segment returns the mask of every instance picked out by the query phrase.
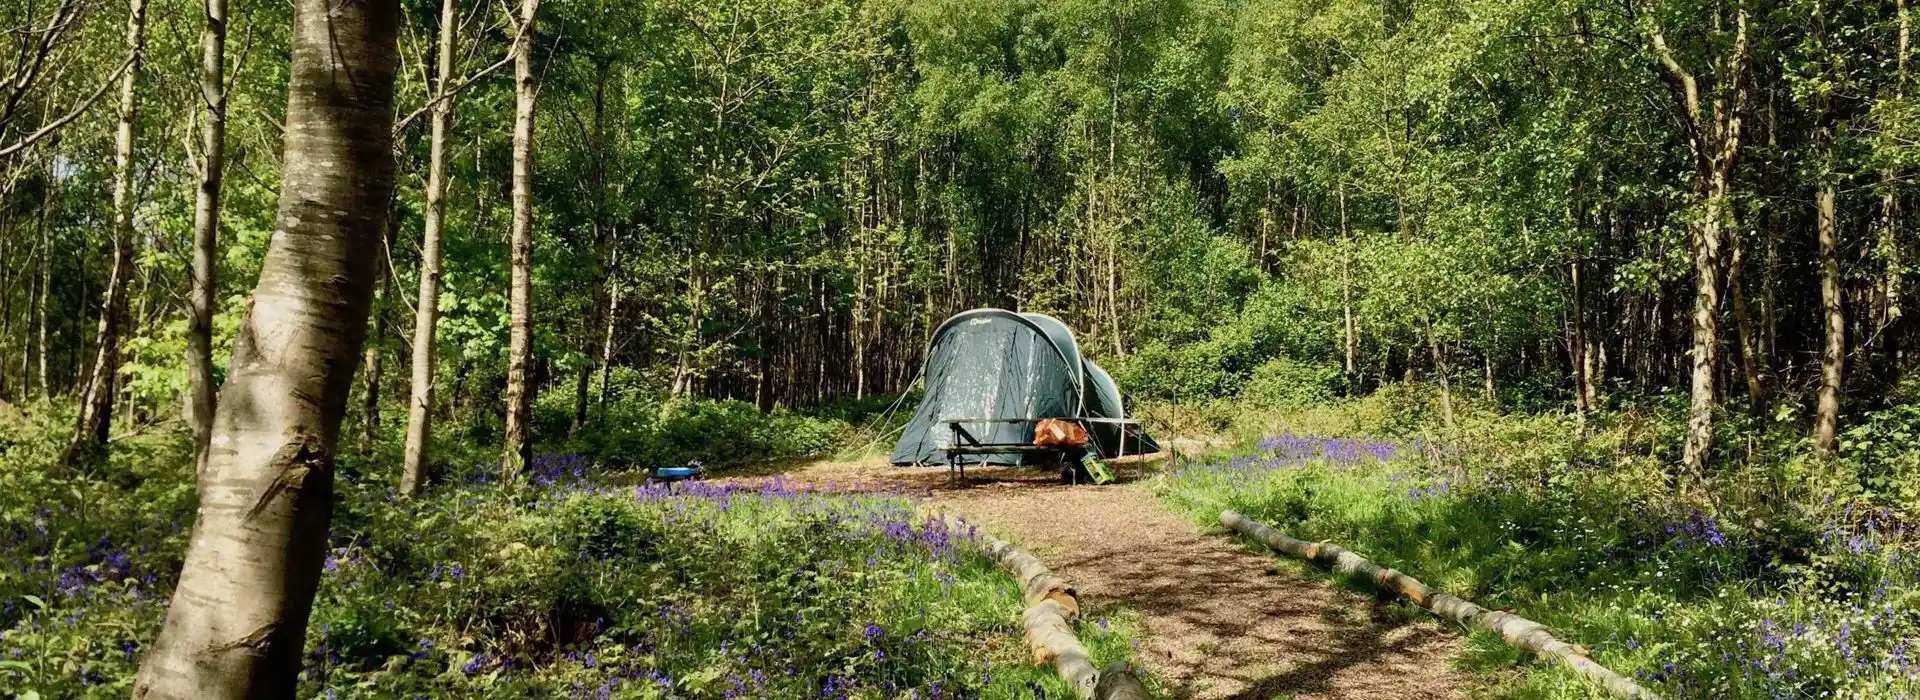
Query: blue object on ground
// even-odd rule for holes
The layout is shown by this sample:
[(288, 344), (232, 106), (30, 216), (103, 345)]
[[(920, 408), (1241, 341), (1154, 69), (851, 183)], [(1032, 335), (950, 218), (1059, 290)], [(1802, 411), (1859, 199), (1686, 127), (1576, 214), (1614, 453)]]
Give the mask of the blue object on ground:
[(701, 471), (698, 467), (662, 467), (654, 469), (654, 477), (658, 479), (671, 480), (689, 479), (698, 477)]

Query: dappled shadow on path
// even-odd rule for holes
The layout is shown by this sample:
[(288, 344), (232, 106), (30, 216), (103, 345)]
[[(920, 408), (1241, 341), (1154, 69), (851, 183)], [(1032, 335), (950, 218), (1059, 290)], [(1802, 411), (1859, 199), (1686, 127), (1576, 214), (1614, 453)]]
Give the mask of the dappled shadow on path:
[(1068, 489), (1055, 487), (965, 491), (939, 494), (953, 509), (1028, 546), (1082, 592), (1092, 617), (1123, 609), (1138, 615), (1148, 633), (1139, 651), (1143, 661), (1184, 696), (1200, 698), (1453, 698), (1472, 682), (1450, 664), (1461, 642), (1429, 620), (1406, 621), (1369, 599), (1335, 590), (1327, 581), (1276, 571), (1273, 557), (1251, 551), (1223, 536), (1205, 534), (1169, 511), (1142, 486)]

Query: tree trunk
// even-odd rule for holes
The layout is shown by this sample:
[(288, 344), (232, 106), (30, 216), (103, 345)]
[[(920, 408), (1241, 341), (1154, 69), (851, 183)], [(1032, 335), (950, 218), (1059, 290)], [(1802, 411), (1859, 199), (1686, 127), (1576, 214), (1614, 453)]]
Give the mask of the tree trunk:
[(454, 0), (442, 0), (436, 67), (435, 103), (430, 114), (429, 171), (425, 195), (425, 207), (418, 289), (413, 333), (408, 418), (403, 450), (403, 469), (398, 489), (403, 497), (419, 493), (430, 456), (437, 340), (438, 303), (440, 291), (445, 202), (447, 186), (446, 163), (446, 141), (453, 105), (449, 91), (459, 16)]
[(368, 341), (363, 349), (362, 370), (362, 433), (359, 447), (362, 455), (371, 455), (379, 436), (380, 414), (380, 402), (384, 369), (384, 345), (387, 326), (387, 298), (391, 274), (388, 268), (393, 243), (397, 236), (400, 217), (397, 212), (391, 213), (386, 233), (377, 252), (377, 271), (370, 313), (372, 326)]
[(136, 680), (134, 698), (222, 699), (293, 696), (299, 675), (309, 614), (325, 554), (332, 503), (334, 460), (358, 351), (364, 339), (380, 235), (385, 232), (393, 181), (391, 133), (399, 5), (390, 0), (338, 3), (331, 0), (297, 0), (294, 9), (280, 206), (259, 281), (235, 339), (230, 373), (217, 406), (200, 507), (166, 621)]
[[(1829, 457), (1836, 452), (1836, 437), (1845, 352), (1845, 321), (1838, 256), (1838, 235), (1836, 217), (1836, 194), (1831, 173), (1823, 173), (1816, 199), (1816, 208), (1822, 313), (1824, 324), (1823, 349), (1820, 360), (1820, 383), (1815, 412), (1814, 449), (1816, 456)], [(1829, 143), (1822, 143), (1823, 150), (1832, 148)]]
[[(1450, 430), (1455, 426), (1455, 414), (1450, 385), (1450, 369), (1446, 361), (1442, 343), (1439, 340), (1433, 323), (1430, 318), (1426, 324), (1427, 338), (1434, 364), (1435, 375), (1438, 380), (1441, 391), (1443, 425)], [(1411, 368), (1412, 362), (1410, 357), (1409, 365)]]
[(1496, 411), (1500, 411), (1500, 405), (1495, 378), (1496, 371), (1495, 367), (1496, 361), (1491, 351), (1484, 351), (1483, 356), (1483, 386), (1484, 396), (1490, 408)]
[[(1904, 264), (1903, 244), (1900, 239), (1900, 210), (1897, 192), (1901, 173), (1891, 164), (1881, 171), (1881, 220), (1879, 225), (1877, 246), (1880, 250), (1885, 272), (1880, 287), (1881, 316), (1879, 332), (1882, 336), (1880, 361), (1889, 377), (1893, 377), (1900, 367), (1900, 334), (1895, 327), (1901, 325)], [(1902, 99), (1907, 78), (1907, 56), (1910, 46), (1910, 22), (1905, 0), (1897, 0), (1898, 46), (1896, 57), (1897, 68), (1893, 92), (1895, 101)]]
[(588, 416), (590, 380), (596, 370), (593, 335), (600, 330), (599, 314), (605, 313), (605, 300), (610, 293), (611, 276), (610, 245), (610, 230), (605, 220), (606, 162), (608, 148), (605, 126), (605, 99), (606, 85), (612, 62), (601, 60), (597, 67), (593, 97), (593, 140), (595, 149), (592, 184), (593, 190), (592, 228), (593, 232), (595, 280), (590, 313), (580, 332), (582, 355), (585, 359), (579, 373), (575, 390), (574, 414), (569, 427), (569, 436), (576, 434), (584, 427)]
[(1353, 309), (1353, 290), (1351, 266), (1352, 262), (1353, 243), (1350, 233), (1347, 211), (1344, 183), (1337, 187), (1342, 238), (1341, 268), (1342, 319), (1344, 368), (1349, 391), (1353, 391), (1358, 380), (1356, 363), (1358, 323)]
[(1589, 374), (1592, 367), (1590, 356), (1592, 346), (1588, 339), (1589, 331), (1586, 325), (1582, 268), (1581, 260), (1576, 259), (1568, 264), (1571, 290), (1570, 318), (1572, 329), (1573, 370), (1576, 381), (1575, 391), (1576, 405), (1576, 434), (1585, 435), (1589, 414), (1593, 408), (1589, 390), (1592, 380)]
[(1742, 6), (1735, 11), (1734, 34), (1724, 61), (1717, 62), (1715, 92), (1708, 115), (1696, 77), (1677, 61), (1658, 23), (1650, 25), (1648, 39), (1674, 90), (1682, 118), (1688, 122), (1689, 145), (1695, 160), (1696, 186), (1702, 209), (1700, 219), (1691, 232), (1689, 248), (1695, 272), (1695, 291), (1691, 317), (1692, 345), (1689, 420), (1683, 455), (1683, 466), (1696, 473), (1703, 471), (1711, 459), (1716, 391), (1720, 262), (1724, 228), (1731, 204), (1733, 164), (1739, 152), (1745, 97), (1743, 83), (1748, 55), (1747, 10)]
[(121, 77), (120, 108), (115, 144), (116, 163), (113, 185), (114, 227), (113, 241), (114, 259), (99, 325), (98, 346), (92, 372), (82, 396), (82, 417), (65, 456), (69, 462), (79, 459), (105, 444), (108, 439), (116, 391), (121, 336), (127, 323), (128, 285), (134, 266), (133, 196), (132, 185), (134, 125), (137, 114), (136, 87), (144, 52), (147, 0), (130, 0), (126, 38), (131, 64)]
[(1750, 407), (1757, 416), (1766, 413), (1766, 398), (1761, 363), (1766, 361), (1757, 348), (1757, 331), (1754, 326), (1744, 285), (1744, 272), (1746, 260), (1746, 246), (1739, 231), (1735, 231), (1726, 238), (1730, 251), (1728, 266), (1728, 286), (1741, 349), (1741, 369), (1749, 395)]
[(41, 245), (40, 268), (41, 282), (39, 291), (40, 297), (37, 312), (38, 380), (42, 398), (52, 399), (49, 357), (50, 353), (49, 332), (52, 279), (52, 244), (50, 232), (50, 221), (55, 202), (57, 182), (51, 157), (48, 162), (47, 183), (38, 222)]
[(1717, 357), (1718, 283), (1721, 231), (1720, 219), (1725, 202), (1719, 194), (1709, 193), (1702, 223), (1694, 228), (1690, 245), (1695, 271), (1695, 298), (1691, 313), (1692, 350), (1689, 421), (1683, 456), (1683, 465), (1696, 473), (1703, 471), (1711, 457), (1716, 392), (1714, 371)]
[(186, 367), (188, 387), (185, 413), (193, 438), (196, 472), (203, 468), (211, 434), (215, 400), (212, 353), (212, 322), (216, 307), (218, 226), (224, 162), (226, 103), (224, 48), (227, 26), (227, 0), (205, 0), (205, 24), (201, 35), (202, 51), (201, 91), (205, 110), (201, 133), (202, 167), (194, 205), (192, 256), (190, 267), (191, 288), (187, 301)]
[(505, 443), (502, 464), (502, 484), (511, 486), (531, 456), (528, 428), (534, 388), (528, 382), (527, 367), (531, 354), (531, 332), (532, 156), (535, 99), (533, 59), (531, 53), (535, 16), (540, 0), (522, 0), (515, 43), (515, 120), (512, 161), (512, 219), (510, 249), (511, 278), (509, 294), (510, 334), (506, 393)]
[(607, 282), (607, 307), (604, 319), (604, 333), (600, 350), (599, 369), (601, 382), (597, 399), (599, 414), (604, 421), (610, 388), (610, 379), (611, 363), (614, 350), (615, 328), (619, 313), (621, 297), (617, 274), (619, 267), (618, 229), (614, 229), (611, 233), (611, 242), (610, 267), (615, 273), (609, 275)]
[(1107, 254), (1107, 294), (1109, 307), (1111, 336), (1115, 358), (1125, 358), (1125, 349), (1123, 338), (1118, 277), (1118, 247), (1122, 229), (1116, 226), (1110, 233)]

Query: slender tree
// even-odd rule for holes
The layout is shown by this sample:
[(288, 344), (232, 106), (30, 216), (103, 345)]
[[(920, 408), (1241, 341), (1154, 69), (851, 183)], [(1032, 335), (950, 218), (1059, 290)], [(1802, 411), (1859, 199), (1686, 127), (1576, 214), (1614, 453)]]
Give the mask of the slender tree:
[(1836, 77), (1827, 70), (1836, 53), (1827, 43), (1826, 17), (1822, 2), (1814, 0), (1808, 20), (1810, 47), (1825, 58), (1810, 100), (1817, 131), (1812, 136), (1816, 245), (1819, 279), (1822, 340), (1819, 364), (1819, 382), (1812, 435), (1814, 455), (1828, 458), (1835, 453), (1845, 358), (1846, 319), (1839, 261), (1839, 235), (1836, 180), (1839, 176), (1834, 140), (1839, 126), (1833, 112), (1830, 82)]
[(382, 238), (377, 261), (382, 272), (376, 275), (371, 312), (371, 328), (369, 339), (362, 351), (361, 435), (359, 443), (361, 454), (371, 454), (379, 437), (381, 396), (385, 365), (384, 345), (387, 327), (386, 298), (392, 277), (387, 266), (391, 258), (391, 248), (397, 233), (400, 217), (397, 211), (391, 214), (386, 233)]
[(446, 141), (454, 103), (449, 92), (459, 20), (455, 0), (443, 0), (436, 60), (436, 86), (431, 107), (428, 174), (425, 196), (426, 205), (412, 346), (411, 382), (400, 491), (402, 495), (415, 495), (422, 485), (430, 447), (437, 341), (445, 203), (447, 184)]
[(53, 281), (52, 271), (53, 248), (50, 224), (58, 183), (54, 166), (55, 158), (48, 158), (45, 190), (38, 218), (38, 229), (41, 245), (39, 260), (41, 281), (39, 288), (40, 299), (37, 305), (37, 367), (41, 398), (49, 399), (53, 397), (50, 375), (51, 367), (49, 357), (51, 353), (49, 307), (52, 300), (51, 292)]
[(115, 139), (115, 166), (113, 182), (113, 261), (103, 303), (97, 338), (97, 352), (87, 384), (81, 395), (81, 419), (67, 450), (67, 461), (80, 459), (107, 442), (117, 390), (121, 342), (127, 320), (129, 281), (134, 271), (134, 215), (133, 170), (135, 127), (138, 106), (136, 90), (146, 39), (146, 0), (130, 0), (126, 34), (129, 63), (121, 74), (119, 119)]
[(219, 216), (224, 164), (227, 101), (224, 69), (227, 26), (227, 0), (206, 0), (204, 24), (201, 37), (202, 51), (201, 95), (204, 109), (201, 136), (201, 170), (194, 210), (190, 292), (187, 301), (188, 329), (186, 339), (188, 393), (185, 412), (193, 437), (196, 467), (203, 465), (211, 434), (215, 397), (212, 354), (212, 320), (215, 307)]
[(230, 374), (218, 403), (199, 509), (179, 580), (160, 635), (141, 668), (133, 693), (136, 698), (235, 698), (291, 697), (298, 679), (309, 613), (319, 579), (332, 507), (334, 461), (358, 351), (364, 339), (380, 241), (389, 212), (394, 162), (391, 148), (399, 7), (393, 0), (297, 0), (294, 6), (280, 202), (274, 230), (256, 287), (235, 341)]
[(1690, 409), (1683, 458), (1684, 467), (1699, 473), (1711, 460), (1716, 389), (1719, 301), (1722, 251), (1732, 212), (1734, 165), (1740, 150), (1746, 97), (1744, 81), (1748, 58), (1748, 10), (1737, 1), (1725, 54), (1713, 59), (1712, 81), (1705, 91), (1695, 73), (1684, 66), (1670, 45), (1654, 8), (1642, 7), (1649, 24), (1648, 39), (1670, 85), (1694, 161), (1694, 188), (1699, 207), (1690, 235), (1689, 248), (1695, 275), (1691, 322)]
[(515, 119), (512, 159), (512, 218), (510, 244), (511, 277), (509, 294), (510, 330), (507, 371), (505, 440), (502, 483), (512, 484), (531, 455), (528, 427), (534, 390), (528, 381), (527, 367), (531, 354), (532, 159), (535, 99), (534, 72), (531, 50), (539, 0), (523, 0), (514, 43), (515, 80)]

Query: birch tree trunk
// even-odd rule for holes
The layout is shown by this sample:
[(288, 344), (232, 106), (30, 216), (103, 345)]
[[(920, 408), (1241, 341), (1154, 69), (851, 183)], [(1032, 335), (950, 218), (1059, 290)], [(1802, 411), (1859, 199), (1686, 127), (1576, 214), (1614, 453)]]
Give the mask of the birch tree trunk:
[(1741, 367), (1748, 393), (1752, 411), (1756, 415), (1764, 415), (1766, 411), (1766, 395), (1761, 365), (1765, 360), (1758, 351), (1757, 332), (1754, 327), (1744, 283), (1744, 272), (1746, 265), (1746, 246), (1737, 230), (1727, 237), (1730, 252), (1728, 267), (1728, 287), (1735, 319), (1741, 351)]
[[(1839, 406), (1845, 356), (1845, 320), (1838, 257), (1835, 187), (1829, 174), (1822, 178), (1816, 198), (1818, 251), (1823, 324), (1823, 349), (1820, 360), (1820, 383), (1816, 405), (1813, 436), (1815, 456), (1830, 457), (1835, 453)], [(1830, 144), (1822, 143), (1822, 149), (1831, 148)]]
[(371, 326), (368, 341), (362, 351), (361, 433), (359, 447), (361, 454), (371, 455), (379, 436), (381, 394), (384, 371), (384, 345), (387, 328), (387, 297), (390, 284), (389, 264), (392, 245), (397, 236), (399, 217), (397, 212), (389, 213), (389, 222), (376, 254), (375, 286), (370, 308)]
[(202, 44), (201, 90), (204, 109), (201, 137), (202, 167), (194, 205), (192, 256), (190, 265), (191, 287), (187, 302), (186, 367), (188, 387), (185, 413), (193, 438), (196, 473), (203, 467), (211, 433), (215, 400), (212, 353), (212, 321), (216, 306), (218, 225), (224, 164), (226, 103), (224, 49), (227, 27), (227, 0), (206, 0)]
[(183, 568), (163, 627), (136, 680), (133, 697), (196, 699), (292, 697), (298, 680), (308, 619), (326, 549), (333, 494), (333, 464), (358, 352), (364, 339), (379, 240), (386, 228), (393, 180), (391, 133), (399, 12), (394, 0), (337, 3), (332, 0), (296, 0), (294, 7), (280, 205), (260, 278), (236, 337), (230, 373), (218, 402), (198, 513)]
[[(1877, 230), (1877, 246), (1883, 259), (1884, 273), (1880, 286), (1881, 315), (1879, 332), (1882, 338), (1881, 362), (1891, 375), (1899, 369), (1899, 334), (1895, 328), (1904, 314), (1901, 307), (1905, 258), (1900, 237), (1900, 210), (1897, 186), (1902, 173), (1892, 164), (1884, 167), (1881, 173), (1881, 220)], [(1905, 0), (1896, 0), (1898, 35), (1896, 59), (1897, 70), (1893, 90), (1894, 100), (1903, 99), (1908, 75), (1907, 56), (1910, 49), (1910, 21)]]
[(54, 176), (53, 159), (48, 160), (47, 184), (38, 223), (41, 251), (39, 263), (41, 276), (40, 297), (37, 312), (38, 379), (41, 397), (51, 399), (53, 395), (51, 387), (49, 354), (51, 349), (49, 334), (50, 315), (48, 309), (51, 298), (52, 274), (52, 244), (50, 230), (50, 220), (55, 201), (57, 180)]
[(1590, 355), (1592, 350), (1585, 316), (1582, 262), (1576, 259), (1568, 263), (1571, 292), (1570, 317), (1572, 328), (1571, 349), (1575, 379), (1576, 417), (1576, 435), (1585, 435), (1589, 414), (1593, 409), (1589, 388), (1593, 380), (1590, 374), (1592, 367)]
[(598, 366), (600, 377), (600, 384), (597, 397), (597, 410), (601, 420), (605, 419), (611, 379), (611, 366), (614, 349), (615, 328), (619, 314), (621, 296), (617, 271), (620, 267), (619, 233), (616, 227), (610, 233), (610, 272), (606, 284), (607, 304), (604, 317), (604, 332), (600, 349)]
[(1694, 299), (1691, 314), (1691, 368), (1689, 420), (1682, 465), (1696, 473), (1703, 471), (1711, 459), (1716, 389), (1720, 272), (1725, 223), (1730, 214), (1733, 165), (1740, 147), (1745, 94), (1742, 83), (1748, 58), (1747, 11), (1743, 6), (1735, 11), (1733, 36), (1726, 56), (1716, 64), (1710, 115), (1704, 103), (1698, 79), (1674, 56), (1658, 23), (1651, 26), (1648, 39), (1676, 96), (1681, 116), (1688, 123), (1689, 145), (1695, 160), (1696, 186), (1701, 205), (1700, 218), (1691, 230), (1689, 247), (1695, 272)]
[(134, 129), (137, 112), (136, 88), (144, 51), (147, 0), (130, 0), (126, 37), (131, 63), (121, 77), (119, 120), (116, 131), (115, 150), (116, 158), (113, 185), (114, 228), (113, 241), (114, 256), (99, 326), (97, 352), (88, 382), (81, 396), (82, 416), (66, 455), (69, 462), (79, 459), (107, 442), (116, 392), (121, 336), (128, 320), (128, 283), (133, 271), (134, 258), (132, 170)]
[[(1441, 391), (1443, 426), (1451, 430), (1455, 425), (1455, 413), (1450, 384), (1450, 368), (1446, 362), (1443, 344), (1439, 341), (1433, 322), (1429, 319), (1426, 324), (1426, 334), (1434, 365), (1435, 374), (1438, 380)], [(1410, 368), (1412, 363), (1411, 358), (1409, 362)]]
[(1343, 183), (1337, 187), (1341, 230), (1342, 341), (1344, 358), (1344, 370), (1349, 392), (1356, 391), (1359, 379), (1356, 364), (1358, 323), (1354, 312), (1353, 297), (1352, 266), (1353, 242), (1349, 227), (1345, 189)]
[(455, 0), (442, 0), (436, 64), (436, 86), (430, 119), (429, 172), (425, 195), (425, 211), (412, 349), (408, 419), (403, 451), (403, 469), (399, 488), (401, 496), (411, 496), (419, 492), (429, 458), (437, 344), (438, 303), (440, 292), (446, 183), (446, 141), (453, 105), (448, 94), (459, 18)]
[(527, 380), (527, 366), (531, 352), (531, 281), (530, 276), (532, 224), (532, 145), (535, 99), (531, 50), (534, 22), (540, 0), (523, 0), (514, 44), (515, 60), (515, 119), (512, 176), (512, 221), (510, 246), (511, 276), (509, 295), (510, 335), (506, 393), (505, 441), (502, 468), (502, 484), (514, 484), (521, 467), (531, 458), (528, 431), (533, 391)]
[[(1814, 146), (1817, 187), (1815, 198), (1817, 249), (1823, 330), (1819, 388), (1816, 401), (1812, 451), (1817, 458), (1829, 458), (1835, 454), (1839, 407), (1845, 357), (1846, 323), (1841, 275), (1838, 259), (1838, 237), (1836, 203), (1836, 180), (1838, 176), (1834, 140), (1840, 127), (1832, 110), (1829, 95), (1819, 91), (1813, 98), (1818, 124), (1811, 140)], [(1813, 38), (1824, 46), (1826, 39), (1822, 2), (1812, 3), (1810, 22)]]
[(609, 256), (610, 236), (605, 219), (606, 201), (606, 162), (608, 146), (605, 127), (606, 85), (612, 66), (610, 60), (598, 60), (593, 95), (593, 139), (595, 151), (592, 175), (593, 198), (592, 219), (595, 281), (590, 311), (579, 332), (580, 348), (584, 359), (576, 380), (573, 415), (569, 428), (569, 436), (576, 434), (585, 426), (588, 416), (590, 381), (596, 370), (595, 336), (600, 330), (601, 323), (600, 315), (607, 311), (612, 276)]

